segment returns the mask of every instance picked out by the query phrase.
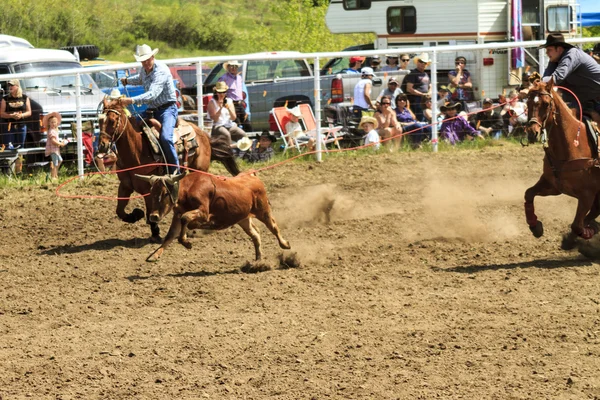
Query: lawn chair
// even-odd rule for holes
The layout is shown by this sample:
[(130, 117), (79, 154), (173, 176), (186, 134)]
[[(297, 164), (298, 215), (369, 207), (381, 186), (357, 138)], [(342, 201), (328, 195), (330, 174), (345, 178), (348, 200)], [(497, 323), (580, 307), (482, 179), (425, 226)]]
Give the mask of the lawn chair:
[[(333, 143), (339, 149), (341, 149), (339, 142), (342, 138), (344, 134), (344, 131), (342, 131), (343, 126), (334, 127), (332, 121), (329, 122), (329, 127), (325, 128), (320, 128), (320, 132), (323, 146), (323, 150), (327, 150), (327, 144)], [(315, 132), (317, 127), (316, 126), (316, 120), (312, 110), (309, 104), (304, 103), (299, 105), (300, 110), (307, 130)]]
[[(278, 129), (283, 140), (284, 149), (283, 154), (292, 147), (289, 145), (288, 140), (290, 136), (285, 130), (286, 125), (290, 120), (288, 108), (284, 106), (280, 107), (276, 107), (272, 109), (271, 114), (272, 114)], [(302, 147), (306, 147), (307, 143), (303, 143), (299, 142), (293, 137), (292, 138), (293, 146), (300, 152), (302, 151)]]

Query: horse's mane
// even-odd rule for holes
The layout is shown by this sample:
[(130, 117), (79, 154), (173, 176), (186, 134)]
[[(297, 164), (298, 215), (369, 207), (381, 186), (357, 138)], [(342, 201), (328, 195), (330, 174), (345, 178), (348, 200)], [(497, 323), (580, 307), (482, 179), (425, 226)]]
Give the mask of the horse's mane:
[(572, 123), (579, 123), (579, 120), (572, 114), (571, 110), (558, 92), (554, 92), (554, 86), (549, 84), (545, 82), (538, 82), (537, 86), (534, 90), (542, 92), (554, 93), (552, 98), (560, 112), (561, 118), (564, 118), (567, 122)]

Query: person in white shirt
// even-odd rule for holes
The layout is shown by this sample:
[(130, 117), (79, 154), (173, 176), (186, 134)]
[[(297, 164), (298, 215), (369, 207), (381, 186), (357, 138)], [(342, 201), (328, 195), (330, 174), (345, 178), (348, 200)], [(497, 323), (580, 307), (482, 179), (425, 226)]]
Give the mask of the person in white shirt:
[(285, 127), (284, 127), (287, 138), (286, 139), (289, 147), (295, 147), (295, 143), (294, 140), (301, 144), (307, 143), (308, 151), (313, 151), (315, 144), (315, 137), (308, 133), (306, 131), (302, 126), (299, 121), (302, 117), (301, 109), (297, 106), (293, 108), (288, 110), (290, 121), (286, 123)]
[(225, 82), (219, 81), (214, 88), (214, 93), (213, 97), (208, 104), (207, 110), (210, 118), (213, 122), (211, 133), (211, 137), (223, 136), (227, 137), (230, 145), (244, 137), (247, 137), (246, 133), (234, 122), (237, 117), (232, 99), (225, 97), (229, 88)]
[(374, 102), (371, 100), (372, 84), (372, 80), (375, 75), (373, 69), (369, 67), (363, 67), (361, 73), (361, 80), (355, 85), (354, 92), (354, 97), (353, 114), (357, 119), (362, 117), (362, 112), (371, 109), (376, 109)]
[(372, 147), (377, 151), (380, 147), (380, 137), (377, 131), (378, 123), (376, 119), (372, 117), (364, 116), (361, 120), (358, 128), (364, 130), (366, 134), (364, 138), (364, 146), (368, 145), (373, 144)]

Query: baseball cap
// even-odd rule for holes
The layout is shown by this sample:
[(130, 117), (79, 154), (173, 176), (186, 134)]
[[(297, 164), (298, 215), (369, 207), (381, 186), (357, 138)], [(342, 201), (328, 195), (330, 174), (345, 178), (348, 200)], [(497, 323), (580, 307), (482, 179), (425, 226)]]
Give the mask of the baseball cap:
[(489, 98), (485, 98), (482, 103), (483, 104), (493, 104), (493, 103), (492, 99), (488, 97)]
[(350, 62), (364, 62), (365, 58), (366, 57), (357, 56), (353, 56), (351, 57), (350, 58)]
[(369, 67), (365, 67), (361, 69), (361, 75), (368, 75), (375, 76), (373, 69)]
[(397, 77), (390, 77), (388, 81), (388, 85), (390, 83), (394, 83), (398, 84), (398, 82), (396, 78)]

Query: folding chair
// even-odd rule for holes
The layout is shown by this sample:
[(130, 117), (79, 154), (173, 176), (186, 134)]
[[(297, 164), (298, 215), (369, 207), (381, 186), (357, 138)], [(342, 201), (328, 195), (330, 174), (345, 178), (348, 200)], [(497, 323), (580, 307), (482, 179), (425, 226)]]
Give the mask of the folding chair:
[[(290, 122), (289, 112), (287, 107), (283, 106), (281, 107), (276, 107), (272, 109), (271, 113), (273, 116), (276, 123), (278, 129), (283, 140), (284, 150), (284, 154), (291, 147), (288, 142), (291, 133), (285, 132), (285, 127), (288, 122)], [(292, 137), (293, 146), (301, 153), (301, 147), (308, 144), (305, 142), (298, 142), (295, 137)]]
[[(320, 133), (321, 138), (323, 146), (323, 150), (327, 150), (326, 145), (332, 143), (339, 149), (341, 149), (339, 142), (345, 133), (341, 130), (343, 126), (334, 127), (332, 122), (329, 122), (329, 127), (325, 128), (320, 128), (318, 132)], [(312, 110), (309, 104), (304, 103), (299, 105), (300, 110), (302, 114), (307, 130), (317, 132), (316, 120)]]

